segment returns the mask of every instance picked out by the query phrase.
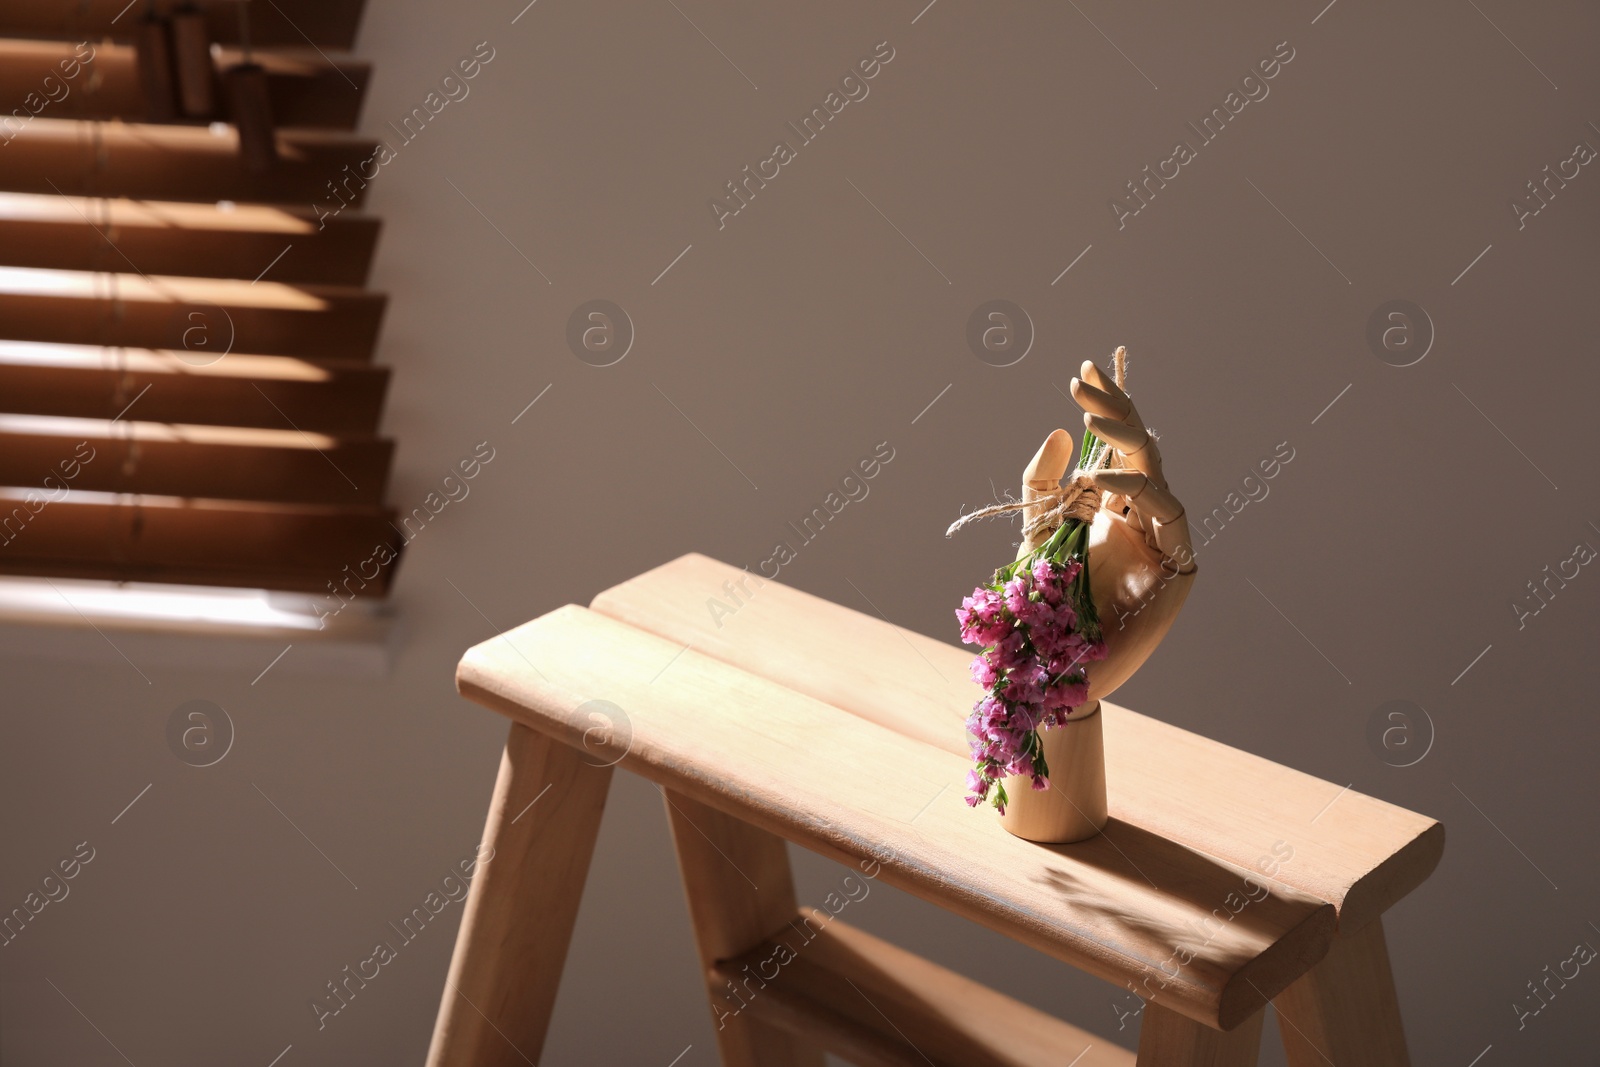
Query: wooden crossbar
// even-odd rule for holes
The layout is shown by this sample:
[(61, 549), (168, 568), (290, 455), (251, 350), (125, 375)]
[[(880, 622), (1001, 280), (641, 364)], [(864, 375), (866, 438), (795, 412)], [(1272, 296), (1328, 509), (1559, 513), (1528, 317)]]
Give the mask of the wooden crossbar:
[(822, 909), (807, 908), (760, 944), (713, 968), (713, 1015), (730, 1011), (747, 1012), (772, 1025), (822, 1045), (826, 1050), (863, 1067), (1022, 1067), (1071, 1062), (1077, 1067), (1134, 1067), (1134, 1053), (851, 926)]

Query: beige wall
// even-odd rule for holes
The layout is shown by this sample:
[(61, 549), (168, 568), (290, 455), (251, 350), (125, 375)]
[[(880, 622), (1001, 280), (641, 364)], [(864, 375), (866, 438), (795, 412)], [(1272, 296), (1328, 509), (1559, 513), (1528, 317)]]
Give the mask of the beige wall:
[[(134, 1063), (199, 1064), (324, 1064), (421, 1062), (460, 909), (452, 906), (320, 1032), (306, 1001), (420, 900), (478, 837), (504, 723), (453, 696), (451, 665), (468, 644), (688, 550), (755, 565), (879, 441), (895, 460), (782, 574), (787, 582), (858, 608), (857, 585), (897, 623), (952, 640), (956, 598), (1009, 549), (998, 523), (946, 542), (945, 524), (1011, 484), (1044, 432), (1077, 419), (1061, 393), (1079, 360), (1128, 344), (1140, 409), (1160, 432), (1172, 483), (1197, 518), (1262, 487), (1242, 480), (1285, 441), (1295, 458), (1200, 551), (1202, 578), (1170, 642), (1118, 699), (1167, 720), (1444, 819), (1451, 843), (1435, 877), (1390, 917), (1394, 964), (1417, 1062), (1574, 1063), (1593, 1047), (1600, 979), (1576, 979), (1520, 1031), (1512, 1004), (1595, 930), (1594, 645), (1600, 577), (1585, 569), (1519, 629), (1516, 598), (1583, 540), (1598, 547), (1592, 342), (1600, 173), (1587, 165), (1521, 230), (1509, 200), (1580, 141), (1600, 148), (1593, 45), (1600, 20), (1584, 5), (1334, 3), (1192, 5), (935, 3), (777, 5), (537, 2), (512, 26), (518, 2), (371, 0), (358, 50), (378, 64), (364, 129), (399, 119), (481, 40), (495, 51), (470, 88), (384, 168), (371, 202), (387, 223), (374, 284), (393, 294), (379, 357), (397, 369), (386, 428), (400, 441), (393, 503), (410, 508), (478, 441), (492, 441), (497, 459), (409, 550), (394, 597), (412, 633), (394, 677), (379, 683), (167, 669), (146, 685), (124, 668), (4, 661), (3, 902), (8, 908), (81, 839), (98, 850), (64, 899), (0, 955), (0, 1052), (8, 1065), (122, 1063), (48, 978)], [(655, 790), (617, 780), (544, 1064), (713, 1062), (679, 890)], [(852, 919), (1125, 1043), (1117, 993), (880, 886)], [(720, 231), (709, 202), (884, 40), (894, 59)], [(170, 710), (193, 697), (221, 702), (239, 724), (235, 751), (200, 771), (172, 758), (162, 736)], [(572, 310), (597, 297), (626, 308), (638, 336), (623, 362), (601, 369), (579, 361), (563, 339)], [(1367, 317), (1393, 298), (1425, 307), (1438, 336), (1420, 364), (1394, 368), (1368, 349)], [(1024, 307), (1037, 336), (1022, 362), (998, 369), (967, 348), (968, 315), (992, 298)], [(1391, 699), (1420, 704), (1437, 730), (1426, 759), (1398, 770), (1368, 743), (1368, 720)], [(1282, 41), (1294, 55), (1209, 145), (1189, 131)], [(1182, 138), (1196, 155), (1121, 229), (1109, 201)], [(820, 897), (837, 869), (800, 855), (803, 889)], [(290, 814), (353, 887), (262, 799)], [(115, 827), (108, 820), (147, 781), (153, 788)]]

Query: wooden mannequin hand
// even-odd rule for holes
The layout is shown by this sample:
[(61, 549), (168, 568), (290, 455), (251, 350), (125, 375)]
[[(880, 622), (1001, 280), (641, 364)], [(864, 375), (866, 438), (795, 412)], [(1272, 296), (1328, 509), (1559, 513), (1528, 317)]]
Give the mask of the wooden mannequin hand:
[[(1184, 507), (1167, 488), (1156, 443), (1145, 428), (1128, 396), (1092, 362), (1086, 360), (1070, 387), (1073, 398), (1084, 411), (1084, 425), (1113, 450), (1108, 467), (1089, 476), (1108, 496), (1092, 525), (1089, 542), (1090, 591), (1099, 615), (1108, 657), (1087, 667), (1090, 703), (1109, 695), (1129, 678), (1148, 657), (1172, 625), (1192, 585), (1196, 571)], [(1072, 438), (1064, 429), (1052, 431), (1023, 474), (1023, 501), (1031, 501), (1058, 487), (1074, 456)], [(1049, 534), (1043, 532), (1023, 542), (1018, 556), (1035, 549)], [(1031, 520), (1035, 509), (1023, 512)]]

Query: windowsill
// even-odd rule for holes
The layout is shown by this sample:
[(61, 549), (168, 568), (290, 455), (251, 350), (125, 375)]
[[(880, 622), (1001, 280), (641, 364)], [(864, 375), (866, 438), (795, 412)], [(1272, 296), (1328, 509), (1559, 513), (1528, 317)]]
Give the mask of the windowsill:
[(62, 579), (0, 577), (0, 656), (70, 662), (120, 665), (126, 668), (182, 668), (245, 673), (263, 683), (274, 674), (329, 675), (375, 678), (387, 675), (400, 639), (399, 619), (385, 602), (351, 601), (323, 623), (312, 608), (314, 597), (257, 590)]

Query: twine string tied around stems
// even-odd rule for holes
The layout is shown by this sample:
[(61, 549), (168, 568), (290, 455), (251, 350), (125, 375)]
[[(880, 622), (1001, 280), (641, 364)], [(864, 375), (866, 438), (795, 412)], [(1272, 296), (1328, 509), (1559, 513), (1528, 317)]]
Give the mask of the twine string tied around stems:
[[(971, 522), (1026, 509), (1041, 509), (1025, 519), (1021, 532), (1025, 539), (1044, 541), (1069, 519), (1092, 522), (1104, 499), (1104, 494), (1094, 483), (1091, 476), (1096, 471), (1109, 468), (1113, 450), (1102, 441), (1086, 467), (1076, 469), (1066, 484), (1053, 489), (1024, 491), (1032, 494), (1032, 499), (1000, 503), (984, 507), (960, 517), (946, 529), (947, 538)], [(1118, 388), (1126, 393), (1126, 349), (1120, 345), (1113, 355), (1113, 376)], [(1047, 503), (1052, 496), (1056, 498), (1054, 505)]]

